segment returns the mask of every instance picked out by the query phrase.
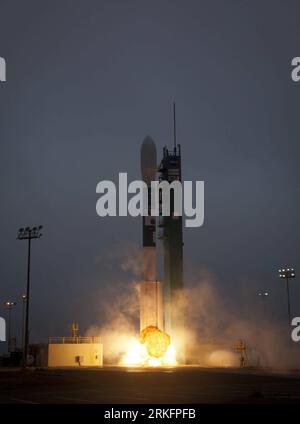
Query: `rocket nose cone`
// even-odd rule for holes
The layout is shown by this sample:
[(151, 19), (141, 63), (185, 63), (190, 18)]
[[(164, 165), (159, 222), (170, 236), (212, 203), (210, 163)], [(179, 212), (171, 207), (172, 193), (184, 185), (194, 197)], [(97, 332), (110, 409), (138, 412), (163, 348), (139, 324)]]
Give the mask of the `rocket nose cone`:
[(153, 180), (155, 180), (157, 169), (156, 146), (153, 140), (150, 136), (146, 136), (142, 144), (141, 149), (141, 170), (142, 176), (144, 181), (148, 184)]

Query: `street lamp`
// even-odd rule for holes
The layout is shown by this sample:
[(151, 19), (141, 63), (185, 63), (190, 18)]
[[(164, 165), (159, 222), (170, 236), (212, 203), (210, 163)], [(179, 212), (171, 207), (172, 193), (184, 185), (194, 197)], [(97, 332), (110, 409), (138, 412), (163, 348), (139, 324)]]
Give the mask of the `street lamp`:
[(38, 227), (32, 227), (20, 228), (18, 232), (17, 239), (20, 240), (28, 240), (28, 251), (27, 274), (27, 282), (26, 299), (26, 303), (25, 326), (24, 348), (23, 352), (23, 366), (25, 367), (27, 362), (27, 358), (29, 342), (29, 306), (30, 284), (30, 271), (31, 249), (31, 240), (40, 238), (42, 235), (41, 231), (42, 227), (41, 225)]
[(13, 308), (16, 304), (16, 302), (8, 301), (7, 300), (4, 304), (5, 307), (8, 311), (8, 353), (10, 353), (11, 343), (11, 312)]
[(279, 277), (281, 278), (285, 278), (286, 280), (287, 295), (288, 307), (288, 314), (289, 326), (291, 322), (291, 315), (290, 302), (289, 283), (289, 279), (291, 278), (295, 278), (295, 273), (294, 268), (288, 267), (280, 269), (279, 270)]
[(27, 298), (26, 294), (24, 294), (21, 296), (22, 302), (22, 330), (21, 328), (22, 334), (22, 353), (24, 353), (24, 344), (25, 326), (25, 320), (26, 300)]
[(269, 293), (267, 292), (258, 292), (258, 296), (261, 296), (263, 298), (261, 299), (266, 299), (269, 295)]

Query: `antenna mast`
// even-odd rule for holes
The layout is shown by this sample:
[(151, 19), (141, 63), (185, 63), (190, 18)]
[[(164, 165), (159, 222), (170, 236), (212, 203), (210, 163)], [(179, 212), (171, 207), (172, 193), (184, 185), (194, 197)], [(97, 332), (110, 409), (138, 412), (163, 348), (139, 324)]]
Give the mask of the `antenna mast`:
[(173, 105), (173, 120), (174, 128), (173, 126), (174, 140), (174, 149), (176, 152), (176, 143), (177, 145), (176, 140), (176, 105), (174, 100)]

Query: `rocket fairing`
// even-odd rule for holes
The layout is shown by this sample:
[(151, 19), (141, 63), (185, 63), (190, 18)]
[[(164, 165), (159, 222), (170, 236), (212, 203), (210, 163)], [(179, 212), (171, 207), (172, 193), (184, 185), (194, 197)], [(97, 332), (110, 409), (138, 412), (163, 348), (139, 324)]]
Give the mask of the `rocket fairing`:
[(156, 217), (151, 215), (150, 211), (151, 207), (151, 181), (156, 180), (157, 166), (156, 146), (151, 137), (147, 136), (144, 140), (141, 147), (141, 171), (143, 181), (147, 184), (148, 190), (148, 216), (143, 216), (143, 253), (142, 282), (140, 285), (140, 331), (149, 326), (156, 326), (163, 331), (163, 306), (161, 284), (157, 281), (156, 248)]
[[(157, 164), (156, 149), (154, 141), (148, 136), (144, 140), (141, 149), (141, 170), (143, 181), (147, 184), (148, 190), (148, 216), (143, 216), (143, 247), (150, 248), (156, 248), (156, 220), (155, 216), (150, 216), (151, 202), (151, 181), (154, 181), (156, 178), (157, 168)], [(156, 258), (154, 261), (155, 269), (156, 267)], [(150, 280), (153, 280), (153, 276), (151, 276)]]

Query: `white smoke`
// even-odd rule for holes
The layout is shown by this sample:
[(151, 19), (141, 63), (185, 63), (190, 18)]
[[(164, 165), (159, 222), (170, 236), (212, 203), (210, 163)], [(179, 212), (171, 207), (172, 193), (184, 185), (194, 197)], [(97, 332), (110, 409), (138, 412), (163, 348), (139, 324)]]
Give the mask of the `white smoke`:
[[(175, 307), (179, 314), (183, 314), (185, 318), (184, 328), (178, 329), (173, 336), (173, 342), (178, 353), (184, 352), (187, 363), (199, 364), (205, 366), (236, 366), (239, 362), (239, 354), (235, 352), (235, 344), (238, 339), (246, 342), (248, 365), (278, 368), (291, 368), (300, 367), (300, 359), (297, 347), (292, 347), (292, 343), (286, 327), (271, 318), (262, 317), (257, 308), (246, 302), (237, 309), (232, 306), (228, 306), (219, 291), (213, 277), (207, 272), (199, 271), (199, 280), (191, 287), (187, 287), (177, 296)], [(126, 291), (123, 282), (112, 285), (100, 306), (104, 317), (102, 321), (91, 327), (88, 331), (87, 335), (101, 335), (104, 346), (104, 359), (106, 363), (119, 363), (120, 358), (128, 349), (133, 339), (139, 337), (139, 304), (137, 288), (139, 278), (143, 269), (143, 252), (133, 244), (124, 247), (111, 253), (109, 260), (116, 261), (123, 271), (132, 273), (132, 282)], [(249, 315), (242, 314), (241, 310), (247, 311)]]

